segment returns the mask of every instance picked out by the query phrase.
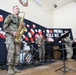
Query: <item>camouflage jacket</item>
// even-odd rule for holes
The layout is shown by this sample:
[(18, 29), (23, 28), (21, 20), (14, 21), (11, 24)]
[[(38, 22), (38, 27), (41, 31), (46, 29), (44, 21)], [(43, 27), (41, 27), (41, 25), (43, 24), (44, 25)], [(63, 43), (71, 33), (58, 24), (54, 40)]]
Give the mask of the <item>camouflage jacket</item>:
[(20, 19), (22, 18), (18, 17), (14, 16), (16, 15), (10, 14), (5, 18), (5, 20), (3, 26), (4, 31), (6, 32), (6, 36), (12, 36), (13, 34), (13, 32), (17, 31), (18, 27), (20, 23)]
[(64, 39), (65, 43), (65, 47), (72, 47), (72, 45), (74, 41), (69, 38), (71, 37), (67, 37)]
[(44, 47), (44, 39), (40, 38), (37, 38), (36, 41), (36, 45), (37, 43), (39, 47)]

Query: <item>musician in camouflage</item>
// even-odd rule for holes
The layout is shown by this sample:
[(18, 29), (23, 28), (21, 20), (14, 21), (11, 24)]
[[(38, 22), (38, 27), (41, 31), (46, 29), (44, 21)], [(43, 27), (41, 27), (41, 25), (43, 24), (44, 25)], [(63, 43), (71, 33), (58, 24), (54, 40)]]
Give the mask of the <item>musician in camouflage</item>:
[[(5, 19), (3, 26), (3, 28), (6, 33), (6, 41), (5, 42), (7, 50), (7, 58), (8, 70), (8, 74), (11, 74), (9, 75), (14, 74), (17, 72), (19, 72), (21, 71), (17, 69), (16, 66), (17, 65), (19, 64), (20, 48), (21, 48), (20, 45), (21, 47), (20, 43), (16, 43), (15, 40), (15, 38), (14, 37), (18, 35), (17, 30), (19, 26), (20, 22), (21, 17), (20, 19), (19, 15), (20, 11), (19, 12), (19, 7), (17, 5), (13, 7), (13, 14), (9, 14)], [(24, 23), (21, 24), (24, 25)]]
[(38, 46), (38, 50), (39, 58), (40, 64), (43, 60), (44, 61), (45, 56), (45, 52), (44, 39), (43, 40), (42, 36), (41, 34), (38, 38), (37, 36), (36, 43)]
[(73, 55), (73, 49), (72, 45), (74, 41), (75, 40), (71, 40), (69, 36), (64, 39), (65, 42), (65, 46), (67, 54), (67, 61), (73, 61), (72, 57)]

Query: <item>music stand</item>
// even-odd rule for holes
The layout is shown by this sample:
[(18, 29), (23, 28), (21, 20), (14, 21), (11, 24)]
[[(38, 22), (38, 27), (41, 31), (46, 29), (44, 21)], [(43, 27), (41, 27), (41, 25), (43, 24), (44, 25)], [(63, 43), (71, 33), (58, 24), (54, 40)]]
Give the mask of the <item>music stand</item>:
[[(60, 68), (54, 71), (56, 71), (61, 70), (61, 71), (66, 72), (70, 70), (75, 71), (76, 73), (76, 71), (65, 66), (65, 65), (64, 52), (65, 48), (64, 47), (64, 42), (62, 44), (62, 49), (63, 53), (62, 51), (63, 55), (63, 67)], [(69, 32), (65, 33), (61, 36), (58, 38), (56, 39), (59, 41), (64, 41), (64, 38), (67, 38), (65, 37), (69, 36)], [(63, 69), (64, 70), (62, 70), (62, 69)], [(67, 69), (69, 70), (66, 70)]]

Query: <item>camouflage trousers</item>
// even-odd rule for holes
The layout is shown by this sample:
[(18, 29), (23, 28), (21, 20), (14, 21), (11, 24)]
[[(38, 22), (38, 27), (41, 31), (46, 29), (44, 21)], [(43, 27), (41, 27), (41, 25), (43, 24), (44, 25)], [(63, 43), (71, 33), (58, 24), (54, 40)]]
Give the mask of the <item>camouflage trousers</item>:
[(45, 57), (45, 48), (43, 47), (39, 47), (38, 50), (39, 58), (40, 62), (42, 58), (43, 61)]
[(72, 58), (73, 54), (73, 50), (72, 47), (67, 47), (66, 51), (67, 53), (67, 58)]
[(20, 44), (14, 42), (14, 39), (12, 39), (6, 38), (6, 42), (7, 54), (7, 62), (8, 66), (9, 64), (13, 65), (17, 65), (19, 63), (20, 55)]

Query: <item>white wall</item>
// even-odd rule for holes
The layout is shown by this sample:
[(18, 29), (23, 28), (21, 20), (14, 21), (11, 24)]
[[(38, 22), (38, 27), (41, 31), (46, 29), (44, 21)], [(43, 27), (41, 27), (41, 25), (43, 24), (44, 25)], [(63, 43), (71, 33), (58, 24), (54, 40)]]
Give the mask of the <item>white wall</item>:
[(72, 3), (68, 5), (59, 9), (55, 11), (54, 12), (54, 27), (57, 28), (71, 28), (72, 29), (73, 37), (76, 38), (76, 3)]
[[(19, 0), (0, 0), (0, 9), (3, 9), (4, 10), (12, 13), (12, 8), (14, 5), (18, 5), (20, 7), (21, 11), (26, 12), (25, 18), (36, 23), (48, 28), (54, 27), (53, 26), (53, 15), (51, 11), (50, 14), (45, 11), (40, 8), (42, 7), (37, 6), (35, 3), (30, 0), (28, 0), (29, 2), (28, 3), (28, 7), (26, 7), (22, 6), (19, 2)], [(21, 14), (20, 16), (22, 16)]]
[[(30, 0), (29, 1), (28, 7), (23, 7), (19, 2), (19, 0), (6, 0), (8, 1), (4, 0), (0, 0), (0, 9), (3, 9), (4, 10), (12, 13), (12, 8), (14, 5), (18, 5), (20, 7), (21, 11), (26, 12), (25, 18), (36, 23), (48, 28), (54, 28), (52, 27), (59, 28), (72, 28), (72, 30), (74, 38), (76, 37), (76, 3), (72, 3), (66, 6), (54, 11), (55, 12), (51, 12), (49, 13), (41, 9), (42, 8), (38, 6)], [(22, 15), (23, 14), (19, 15), (22, 16)]]

